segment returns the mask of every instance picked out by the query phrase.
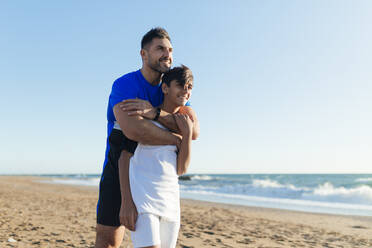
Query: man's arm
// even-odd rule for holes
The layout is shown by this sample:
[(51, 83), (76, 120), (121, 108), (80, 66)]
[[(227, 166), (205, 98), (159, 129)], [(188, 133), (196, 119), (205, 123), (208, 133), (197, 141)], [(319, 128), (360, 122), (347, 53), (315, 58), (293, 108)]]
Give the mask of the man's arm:
[[(156, 109), (148, 101), (139, 99), (129, 99), (124, 101), (120, 104), (118, 104), (120, 109), (126, 112), (130, 116), (141, 116), (147, 119), (154, 119), (156, 113)], [(181, 134), (174, 117), (173, 114), (167, 112), (162, 110), (160, 113), (158, 120), (160, 123), (172, 131)], [(179, 113), (183, 114), (187, 114), (191, 119), (193, 123), (192, 139), (195, 140), (198, 138), (200, 131), (199, 123), (195, 112), (190, 106), (184, 106), (180, 108)]]
[[(188, 115), (190, 118), (193, 124), (192, 131), (192, 140), (196, 140), (198, 138), (200, 130), (199, 125), (198, 119), (197, 119), (195, 111), (190, 107), (188, 106), (184, 106), (180, 108), (179, 113)], [(175, 132), (180, 134), (181, 133), (177, 124), (175, 120), (174, 115), (162, 110), (160, 113), (158, 120), (160, 123), (169, 129)]]
[(180, 136), (160, 128), (148, 120), (139, 115), (133, 116), (129, 115), (120, 108), (120, 102), (114, 106), (113, 110), (115, 117), (119, 124), (124, 134), (130, 139), (138, 142), (143, 144), (154, 145), (175, 145), (179, 146), (181, 141)]

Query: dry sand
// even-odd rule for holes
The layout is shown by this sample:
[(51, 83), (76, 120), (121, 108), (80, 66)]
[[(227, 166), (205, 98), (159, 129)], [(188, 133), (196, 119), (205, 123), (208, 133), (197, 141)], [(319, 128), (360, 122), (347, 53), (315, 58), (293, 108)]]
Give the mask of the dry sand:
[[(182, 223), (177, 247), (301, 247), (372, 247), (372, 217), (363, 217), (317, 214), (280, 210), (237, 206), (189, 200), (182, 200)], [(96, 188), (90, 187), (81, 187), (42, 183), (47, 178), (0, 176), (0, 248), (9, 247), (93, 247), (95, 236), (95, 211), (98, 194)], [(132, 247), (128, 232), (121, 247)]]

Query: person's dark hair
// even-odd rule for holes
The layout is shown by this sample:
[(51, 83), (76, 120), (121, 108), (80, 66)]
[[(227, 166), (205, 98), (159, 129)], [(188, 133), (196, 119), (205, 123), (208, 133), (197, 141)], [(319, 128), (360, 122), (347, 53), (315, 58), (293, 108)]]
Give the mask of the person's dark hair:
[(193, 82), (193, 76), (192, 72), (187, 66), (183, 65), (180, 65), (182, 66), (172, 68), (172, 69), (167, 72), (163, 74), (162, 81), (162, 83), (165, 83), (169, 88), (170, 86), (170, 82), (174, 80), (175, 80), (178, 82), (183, 86), (187, 83), (189, 82)]
[(156, 38), (164, 39), (165, 38), (171, 41), (171, 40), (168, 33), (165, 29), (160, 27), (156, 27), (147, 32), (143, 37), (141, 43), (141, 49), (145, 48), (145, 46), (152, 42), (153, 39)]

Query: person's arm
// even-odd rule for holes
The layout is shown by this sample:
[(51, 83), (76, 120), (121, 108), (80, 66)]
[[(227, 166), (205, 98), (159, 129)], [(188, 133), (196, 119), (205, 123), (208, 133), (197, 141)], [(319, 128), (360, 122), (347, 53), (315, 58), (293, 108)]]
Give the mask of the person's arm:
[[(141, 116), (147, 119), (154, 119), (156, 114), (156, 109), (148, 101), (139, 99), (129, 99), (122, 102), (118, 107), (123, 111), (127, 112), (127, 115), (132, 116)], [(180, 133), (180, 131), (175, 120), (174, 115), (163, 110), (162, 109), (158, 118), (158, 122), (159, 122), (170, 130), (176, 133)], [(198, 138), (200, 131), (199, 123), (195, 111), (189, 106), (182, 106), (179, 112), (182, 114), (187, 114), (191, 119), (194, 125), (193, 126), (192, 139), (195, 140)]]
[(160, 128), (148, 120), (138, 115), (132, 116), (125, 112), (120, 108), (120, 102), (113, 107), (115, 117), (119, 124), (124, 134), (130, 139), (138, 142), (143, 144), (154, 145), (175, 145), (179, 146), (181, 140), (179, 135), (170, 132)]
[(119, 159), (118, 163), (119, 177), (121, 196), (121, 206), (119, 214), (120, 223), (132, 231), (135, 231), (135, 224), (137, 219), (138, 213), (135, 205), (133, 201), (130, 187), (129, 178), (129, 173), (130, 159), (133, 154), (125, 150), (123, 150)]
[[(200, 130), (199, 125), (199, 124), (195, 111), (189, 106), (184, 106), (180, 108), (179, 113), (188, 115), (190, 118), (193, 124), (192, 135), (192, 140), (196, 140), (198, 138)], [(163, 110), (161, 110), (158, 120), (160, 123), (169, 129), (177, 133), (181, 133), (173, 115)]]
[(192, 137), (193, 127), (192, 129), (193, 124), (190, 117), (187, 115), (179, 114), (175, 114), (175, 120), (182, 134), (182, 140), (179, 149), (177, 157), (177, 175), (181, 175), (185, 174), (188, 168), (190, 162), (191, 156), (191, 147)]
[(196, 140), (199, 136), (200, 131), (199, 122), (196, 114), (194, 110), (189, 106), (184, 106), (180, 108), (179, 113), (188, 115), (190, 118), (193, 124), (192, 129), (192, 140)]

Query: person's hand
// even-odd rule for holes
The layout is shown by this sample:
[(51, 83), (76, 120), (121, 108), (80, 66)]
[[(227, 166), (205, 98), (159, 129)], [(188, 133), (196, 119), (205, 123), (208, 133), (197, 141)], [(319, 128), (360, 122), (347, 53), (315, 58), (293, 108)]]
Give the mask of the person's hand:
[(124, 100), (119, 106), (123, 111), (128, 112), (129, 117), (130, 116), (134, 116), (138, 115), (151, 120), (155, 118), (156, 114), (156, 108), (153, 107), (148, 101), (140, 99), (127, 99), (129, 100)]
[(123, 225), (131, 231), (135, 231), (135, 225), (137, 220), (138, 214), (135, 204), (134, 205), (133, 201), (128, 201), (124, 203), (122, 202), (119, 215), (120, 220), (120, 224)]
[(189, 116), (184, 114), (176, 113), (175, 115), (174, 113), (175, 120), (178, 127), (183, 137), (188, 135), (192, 134), (193, 124), (193, 123)]
[(182, 136), (180, 134), (174, 133), (170, 133), (175, 137), (175, 141), (174, 145), (176, 145), (178, 151), (180, 148), (182, 140)]

